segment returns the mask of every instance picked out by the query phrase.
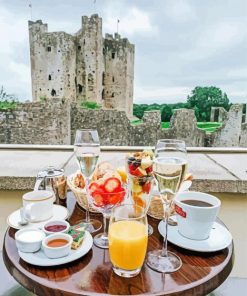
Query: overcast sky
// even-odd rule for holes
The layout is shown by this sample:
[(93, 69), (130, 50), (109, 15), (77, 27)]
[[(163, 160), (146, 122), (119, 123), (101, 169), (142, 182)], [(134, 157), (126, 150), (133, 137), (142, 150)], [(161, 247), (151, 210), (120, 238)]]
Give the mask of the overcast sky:
[[(185, 101), (187, 96), (195, 86), (217, 86), (227, 93), (232, 102), (247, 102), (247, 0), (96, 0), (96, 5), (93, 0), (32, 0), (32, 20), (41, 19), (48, 24), (48, 31), (65, 31), (69, 33), (75, 33), (80, 27), (82, 15), (90, 15), (97, 12), (103, 19), (103, 32), (113, 33), (116, 29), (117, 19), (120, 19), (119, 32), (122, 36), (126, 37), (136, 46), (135, 63), (135, 78), (134, 103), (165, 103)], [(28, 32), (28, 21), (31, 17), (28, 0), (0, 0), (0, 85), (3, 85), (7, 92), (13, 93), (22, 100), (31, 99), (31, 83)]]

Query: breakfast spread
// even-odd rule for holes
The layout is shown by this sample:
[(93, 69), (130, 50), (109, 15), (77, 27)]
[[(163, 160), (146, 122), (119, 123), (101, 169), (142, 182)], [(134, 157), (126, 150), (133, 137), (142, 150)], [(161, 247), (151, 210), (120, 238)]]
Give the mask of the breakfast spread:
[(153, 164), (154, 154), (152, 150), (145, 150), (141, 152), (137, 152), (128, 154), (127, 159), (127, 169), (129, 174), (137, 177), (141, 177), (148, 176), (152, 175), (153, 169)]

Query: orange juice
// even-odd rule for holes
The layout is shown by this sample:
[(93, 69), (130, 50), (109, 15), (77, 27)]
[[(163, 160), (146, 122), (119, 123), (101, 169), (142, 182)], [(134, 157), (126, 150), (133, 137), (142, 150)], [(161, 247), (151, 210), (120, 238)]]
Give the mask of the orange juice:
[(110, 258), (113, 265), (122, 269), (129, 270), (133, 270), (141, 267), (144, 261), (147, 247), (148, 236), (147, 231), (147, 226), (137, 221), (118, 221), (111, 224), (109, 228), (109, 248)]

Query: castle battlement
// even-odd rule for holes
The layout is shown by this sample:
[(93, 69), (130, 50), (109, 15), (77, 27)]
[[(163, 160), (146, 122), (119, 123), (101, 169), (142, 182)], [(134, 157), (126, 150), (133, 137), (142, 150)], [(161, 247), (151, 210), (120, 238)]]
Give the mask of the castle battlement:
[(91, 101), (96, 102), (106, 108), (113, 109), (124, 110), (128, 115), (132, 115), (133, 97), (134, 63), (134, 45), (129, 42), (127, 38), (123, 38), (117, 33), (113, 35), (107, 34), (103, 39), (102, 32), (102, 19), (96, 14), (89, 16), (82, 16), (81, 21), (81, 28), (73, 35), (67, 33), (62, 31), (56, 32), (48, 32), (48, 25), (39, 20), (35, 22), (29, 21), (30, 54), (31, 58), (32, 86), (33, 100), (37, 102), (41, 98), (51, 99), (56, 98), (63, 98), (71, 102)]

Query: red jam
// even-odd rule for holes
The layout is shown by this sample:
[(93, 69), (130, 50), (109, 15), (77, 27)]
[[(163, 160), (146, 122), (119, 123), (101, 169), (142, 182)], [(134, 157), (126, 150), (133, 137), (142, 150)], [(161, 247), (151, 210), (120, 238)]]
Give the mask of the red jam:
[(46, 226), (45, 229), (46, 231), (53, 232), (60, 232), (66, 229), (66, 226), (64, 225), (49, 225), (51, 226)]

